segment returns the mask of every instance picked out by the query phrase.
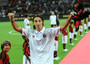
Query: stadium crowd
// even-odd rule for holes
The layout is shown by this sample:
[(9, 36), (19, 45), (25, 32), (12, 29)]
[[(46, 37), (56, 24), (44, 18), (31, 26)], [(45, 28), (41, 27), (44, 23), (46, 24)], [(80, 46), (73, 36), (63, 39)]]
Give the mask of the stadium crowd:
[(5, 17), (5, 15), (9, 12), (14, 12), (18, 18), (18, 16), (22, 16), (26, 13), (29, 13), (30, 15), (34, 15), (38, 13), (38, 14), (42, 15), (46, 15), (44, 14), (48, 15), (49, 13), (49, 16), (51, 12), (54, 11), (58, 14), (67, 14), (72, 11), (73, 4), (78, 1), (74, 0), (64, 0), (66, 1), (60, 0), (61, 1), (55, 0), (47, 0), (49, 1), (45, 0), (47, 1), (41, 0), (37, 1), (39, 0), (8, 0), (7, 4), (2, 6), (0, 6), (0, 16)]

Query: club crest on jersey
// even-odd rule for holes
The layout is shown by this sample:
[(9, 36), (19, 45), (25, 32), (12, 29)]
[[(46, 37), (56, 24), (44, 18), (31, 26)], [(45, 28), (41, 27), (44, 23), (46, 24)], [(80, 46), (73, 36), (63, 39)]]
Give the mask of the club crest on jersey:
[(43, 34), (43, 37), (46, 38), (46, 34)]
[(33, 35), (32, 37), (34, 38), (36, 36)]

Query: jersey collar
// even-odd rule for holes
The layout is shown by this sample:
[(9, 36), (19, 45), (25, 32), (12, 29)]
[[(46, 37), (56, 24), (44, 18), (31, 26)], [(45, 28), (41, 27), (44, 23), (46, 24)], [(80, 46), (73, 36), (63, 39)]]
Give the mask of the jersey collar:
[[(43, 27), (43, 29), (39, 32), (42, 33), (43, 33), (45, 29), (45, 27)], [(35, 33), (39, 33), (36, 29)]]

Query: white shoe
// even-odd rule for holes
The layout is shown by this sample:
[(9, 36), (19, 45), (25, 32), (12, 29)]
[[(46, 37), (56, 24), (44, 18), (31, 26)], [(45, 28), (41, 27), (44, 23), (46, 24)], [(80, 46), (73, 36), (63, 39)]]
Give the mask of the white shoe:
[(54, 60), (59, 60), (61, 58), (59, 57), (55, 57)]
[(84, 35), (79, 35), (82, 36)]
[(74, 43), (70, 43), (70, 45), (74, 45)]
[(89, 32), (84, 32), (87, 33)]
[(74, 40), (78, 40), (76, 37)]
[(64, 49), (63, 51), (68, 51), (68, 49)]

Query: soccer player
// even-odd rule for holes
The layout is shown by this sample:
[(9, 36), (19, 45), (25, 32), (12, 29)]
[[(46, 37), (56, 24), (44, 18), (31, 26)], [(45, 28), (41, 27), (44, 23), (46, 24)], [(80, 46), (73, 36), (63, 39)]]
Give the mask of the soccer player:
[(16, 16), (12, 13), (9, 13), (8, 15), (11, 21), (11, 23), (14, 29), (19, 32), (23, 34), (24, 32), (26, 34), (28, 39), (29, 39), (30, 47), (30, 53), (31, 57), (30, 55), (31, 60), (31, 64), (54, 64), (53, 61), (54, 56), (53, 58), (54, 46), (54, 39), (57, 34), (58, 36), (59, 31), (65, 29), (68, 25), (71, 20), (73, 15), (75, 14), (71, 13), (70, 16), (62, 25), (55, 28), (46, 28), (43, 26), (44, 22), (43, 18), (40, 16), (35, 16), (33, 19), (33, 23), (35, 27), (35, 29), (27, 29), (19, 27), (14, 20), (14, 16)]
[[(55, 36), (54, 45), (54, 60), (59, 60), (61, 58), (57, 57), (58, 43), (59, 41), (60, 43), (58, 35)], [(54, 26), (52, 27), (58, 27), (56, 26), (58, 25)]]
[(87, 33), (87, 22), (85, 17), (84, 24), (85, 33)]
[(84, 36), (82, 34), (83, 29), (82, 22), (81, 20), (79, 26), (80, 36)]
[(74, 26), (73, 30), (74, 36), (74, 40), (77, 40), (76, 35), (77, 37), (77, 32), (79, 29), (79, 21), (74, 21)]
[(7, 53), (11, 48), (11, 45), (10, 41), (6, 40), (4, 40), (1, 44), (2, 53), (1, 51), (0, 56), (0, 64), (10, 64), (10, 59)]
[(59, 60), (61, 58), (57, 57), (57, 56), (58, 44), (59, 41), (60, 43), (58, 36), (58, 35), (55, 36), (54, 47), (55, 47), (54, 50), (54, 60)]
[(25, 28), (30, 28), (31, 22), (29, 21), (29, 17), (26, 13), (24, 21)]
[(73, 29), (72, 24), (73, 26), (73, 21), (71, 21), (69, 27), (69, 35), (70, 41), (70, 45), (74, 45), (74, 43), (72, 43), (73, 35)]
[(23, 50), (24, 54), (23, 59), (23, 64), (30, 64), (30, 47), (29, 49), (30, 46), (28, 42), (29, 42), (28, 38), (23, 35), (22, 36), (24, 40), (25, 40), (23, 44)]
[(90, 16), (89, 14), (88, 21), (88, 30), (90, 30)]
[(51, 17), (50, 15), (51, 27), (52, 27), (56, 25), (56, 16), (54, 12), (53, 11)]
[(57, 15), (56, 19), (56, 23), (58, 27), (60, 23), (59, 20), (59, 15)]
[(63, 47), (63, 51), (68, 51), (68, 49), (66, 49), (66, 45), (68, 40), (68, 34), (67, 29), (63, 29), (62, 32), (62, 39)]

